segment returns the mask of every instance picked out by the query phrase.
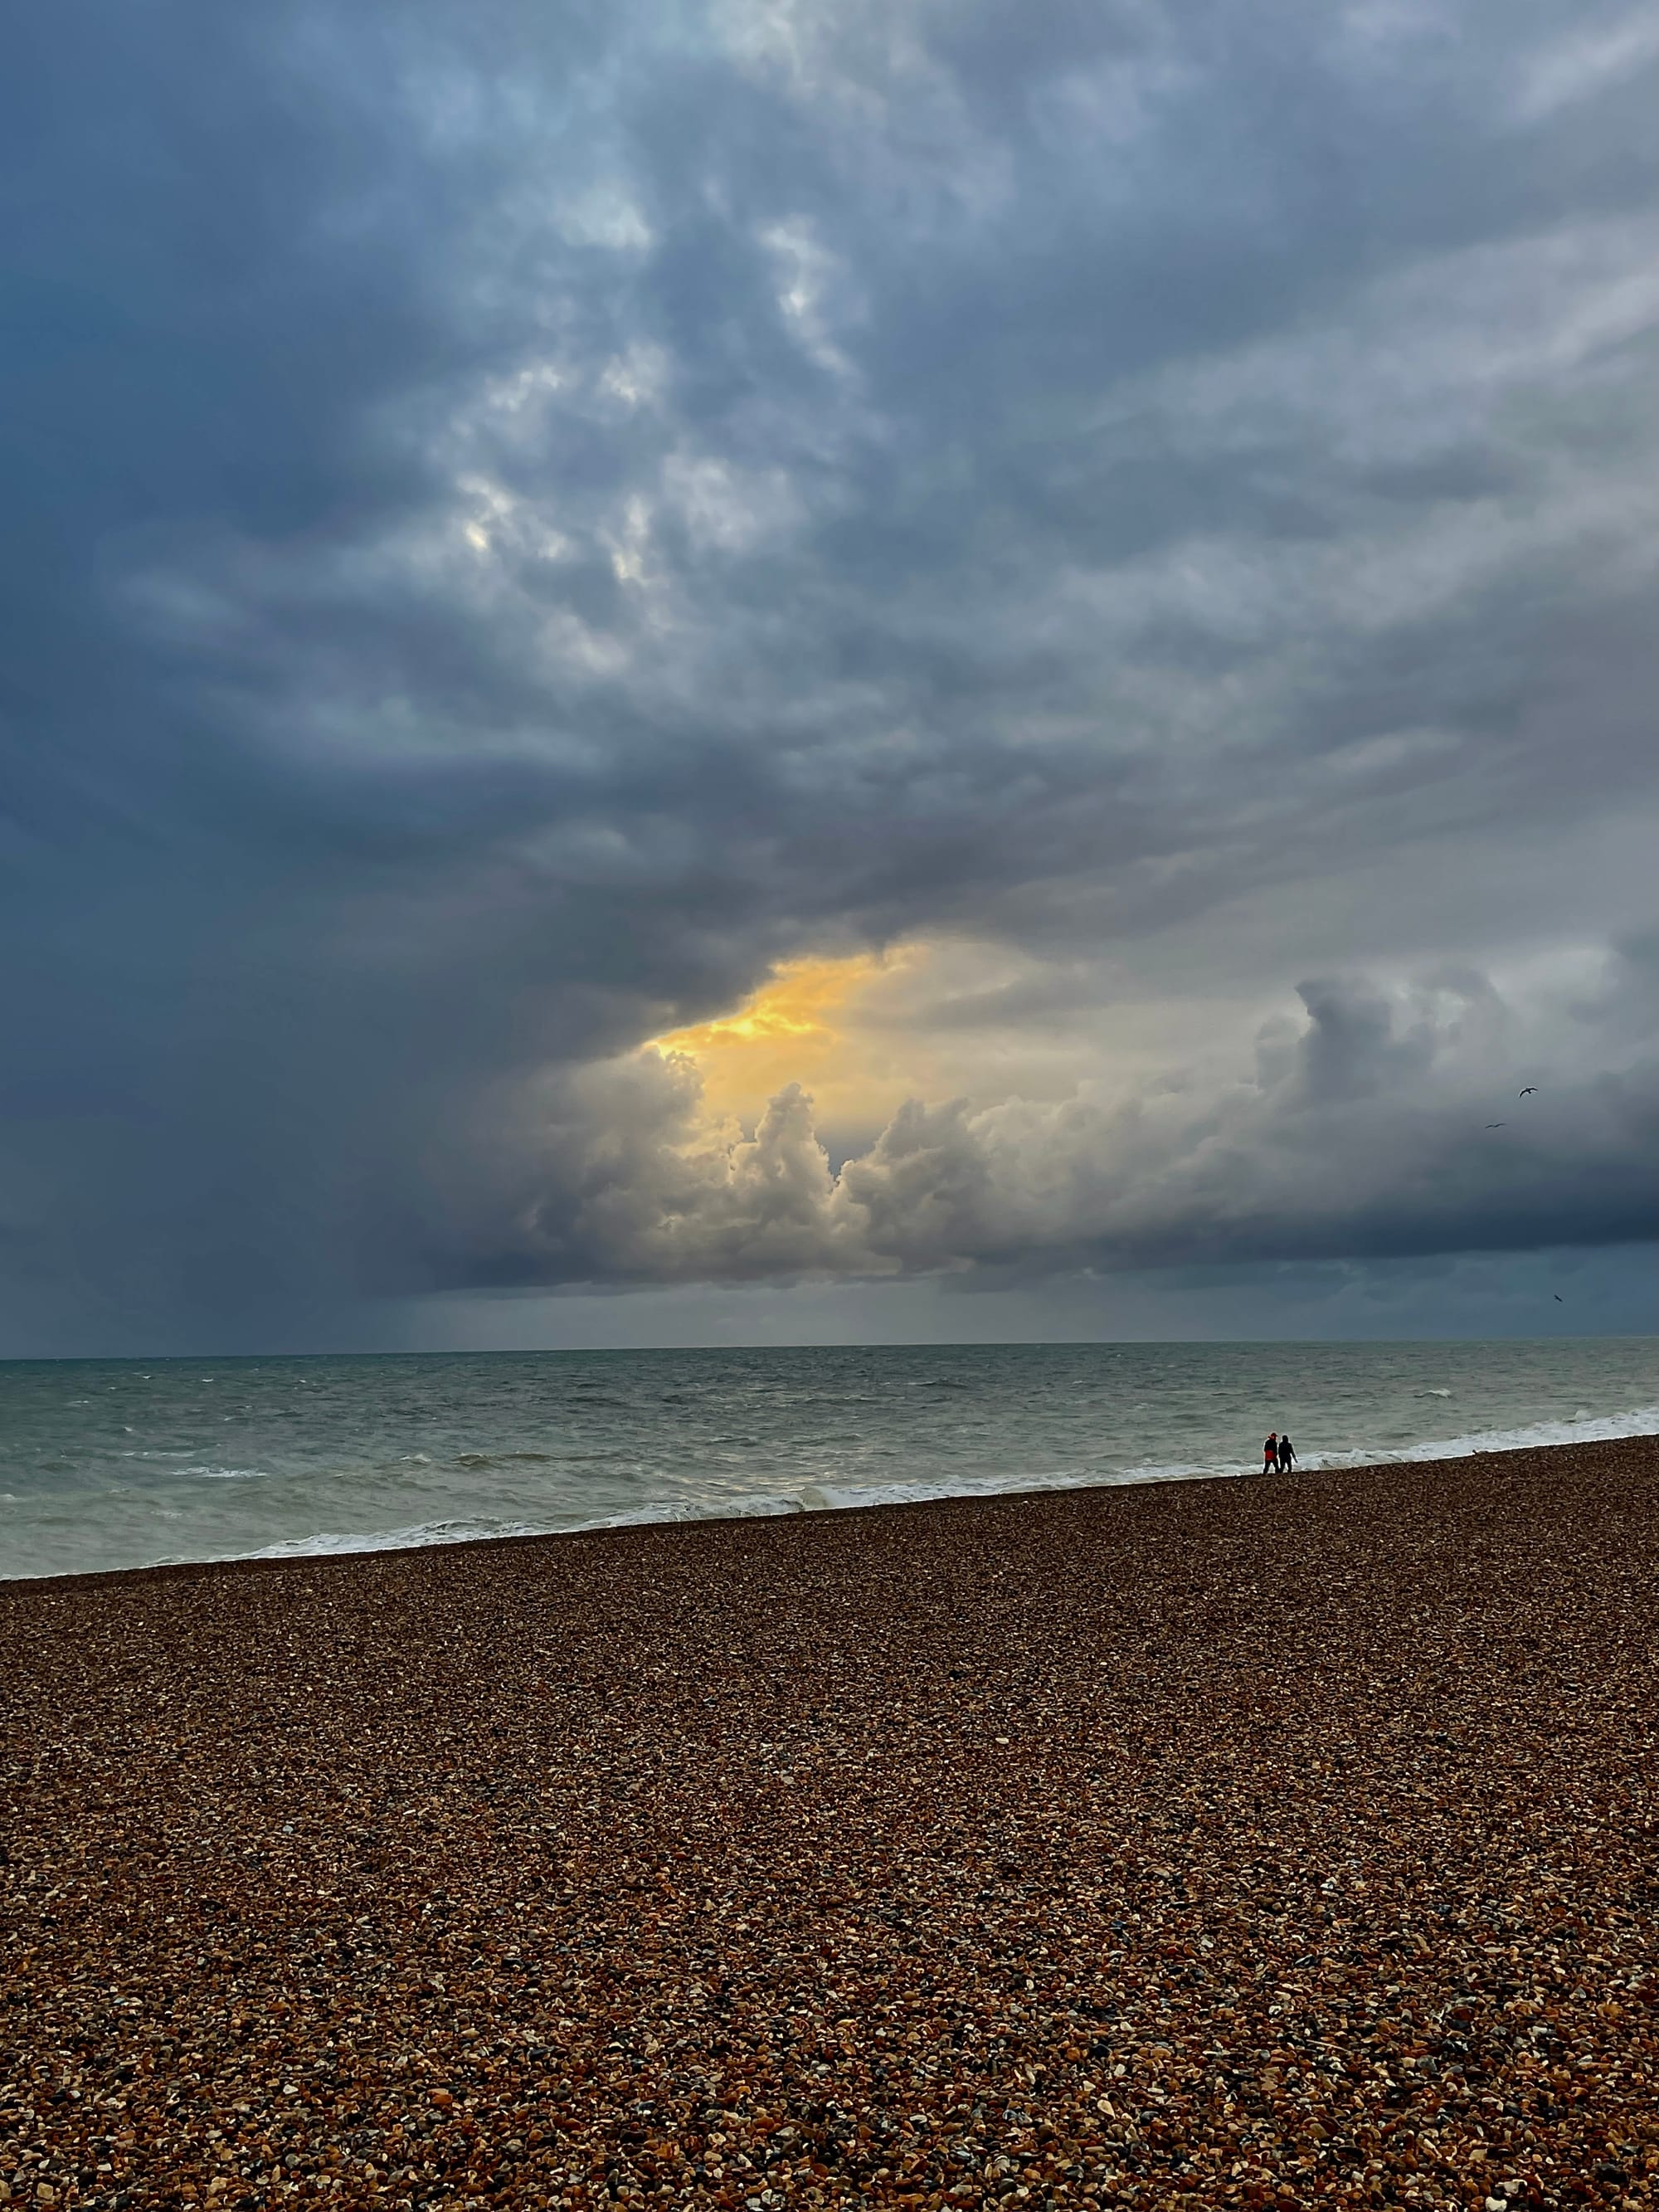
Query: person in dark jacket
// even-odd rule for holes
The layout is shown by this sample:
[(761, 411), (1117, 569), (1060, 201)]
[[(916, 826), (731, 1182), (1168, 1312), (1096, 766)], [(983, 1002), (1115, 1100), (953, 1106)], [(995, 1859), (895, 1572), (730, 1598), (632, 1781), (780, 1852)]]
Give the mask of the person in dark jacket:
[(1288, 1434), (1280, 1434), (1278, 1438), (1277, 1453), (1277, 1466), (1279, 1473), (1290, 1473), (1295, 1461), (1295, 1454)]
[(1263, 1444), (1263, 1474), (1276, 1473), (1278, 1465), (1278, 1443), (1277, 1432), (1270, 1432)]

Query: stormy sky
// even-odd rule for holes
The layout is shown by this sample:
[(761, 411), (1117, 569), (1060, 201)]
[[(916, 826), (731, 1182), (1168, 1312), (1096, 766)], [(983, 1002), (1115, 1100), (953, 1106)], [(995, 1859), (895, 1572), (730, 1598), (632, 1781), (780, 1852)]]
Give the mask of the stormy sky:
[(11, 12), (0, 35), (0, 1351), (9, 1354), (883, 1337), (1506, 1333), (1651, 1328), (1659, 1301), (1659, 18), (1622, 0), (1269, 0), (1256, 8), (1123, 0), (476, 0), (475, 5), (82, 1)]

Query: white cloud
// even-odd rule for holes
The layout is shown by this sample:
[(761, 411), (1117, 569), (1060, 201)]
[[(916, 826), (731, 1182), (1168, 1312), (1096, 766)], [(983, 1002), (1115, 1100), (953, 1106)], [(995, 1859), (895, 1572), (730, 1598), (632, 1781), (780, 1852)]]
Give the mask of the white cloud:
[(1516, 71), (1512, 112), (1522, 124), (1540, 123), (1565, 107), (1593, 98), (1622, 79), (1637, 75), (1659, 59), (1659, 23), (1650, 9), (1641, 8), (1578, 29), (1525, 58)]

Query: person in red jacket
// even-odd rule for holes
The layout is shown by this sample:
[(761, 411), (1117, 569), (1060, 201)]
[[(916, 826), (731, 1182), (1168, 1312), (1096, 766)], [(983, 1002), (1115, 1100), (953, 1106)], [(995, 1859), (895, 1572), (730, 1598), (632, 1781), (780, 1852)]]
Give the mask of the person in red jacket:
[(1265, 1441), (1263, 1448), (1263, 1474), (1269, 1474), (1278, 1472), (1278, 1439), (1276, 1431), (1270, 1433)]

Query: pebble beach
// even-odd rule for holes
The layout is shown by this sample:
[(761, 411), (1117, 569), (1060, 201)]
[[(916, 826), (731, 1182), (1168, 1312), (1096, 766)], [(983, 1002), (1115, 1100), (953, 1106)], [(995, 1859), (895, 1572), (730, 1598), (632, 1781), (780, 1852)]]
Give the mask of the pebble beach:
[(0, 1585), (0, 2203), (65, 2207), (815, 2205), (1648, 2207), (1659, 2199), (1659, 1439), (1303, 1475), (1112, 1489)]

